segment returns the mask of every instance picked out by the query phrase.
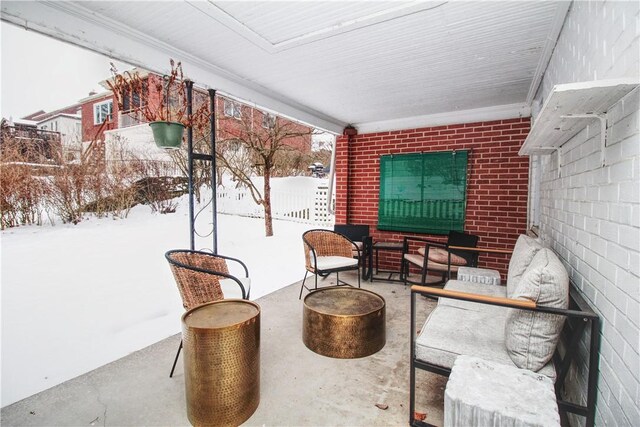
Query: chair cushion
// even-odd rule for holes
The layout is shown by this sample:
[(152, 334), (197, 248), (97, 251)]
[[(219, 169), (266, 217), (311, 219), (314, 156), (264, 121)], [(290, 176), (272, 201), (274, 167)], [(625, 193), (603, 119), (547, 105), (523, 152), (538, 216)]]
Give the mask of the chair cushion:
[[(550, 361), (554, 352), (566, 317), (558, 315), (513, 309), (509, 309), (505, 330), (505, 340), (507, 349), (512, 360), (518, 367), (537, 371)], [(569, 278), (566, 270), (552, 250), (544, 248), (538, 252), (521, 278), (511, 298), (534, 301), (537, 305), (567, 309), (569, 300)]]
[[(427, 270), (432, 271), (447, 272), (449, 267), (445, 262), (445, 264), (441, 264), (433, 261), (429, 261), (427, 266)], [(422, 268), (424, 261), (424, 257), (416, 254), (405, 254), (404, 258), (411, 263), (416, 265)], [(457, 272), (459, 266), (451, 264), (451, 272)]]
[[(490, 285), (458, 280), (449, 280), (444, 287), (445, 290), (451, 290), (456, 291), (504, 298), (506, 295), (506, 287), (499, 285)], [(509, 308), (486, 304), (448, 298), (439, 298), (439, 304), (455, 307), (463, 308), (468, 310), (481, 311), (490, 311), (494, 310), (499, 311), (504, 311), (503, 315), (506, 316), (506, 312)]]
[(358, 260), (351, 257), (331, 256), (318, 256), (317, 259), (317, 270), (328, 270), (337, 269), (345, 267), (353, 266), (357, 267), (358, 263)]
[[(509, 366), (516, 366), (507, 351), (503, 332), (507, 310), (489, 310), (477, 311), (444, 305), (440, 304), (433, 310), (425, 323), (415, 343), (415, 353), (417, 359), (446, 368), (451, 368), (457, 356), (463, 355), (473, 356)], [(548, 363), (539, 372), (555, 381), (556, 374), (553, 363)]]
[[(433, 261), (440, 264), (448, 264), (448, 259), (449, 253), (446, 249), (438, 247), (429, 247), (429, 261)], [(466, 265), (468, 260), (458, 255), (451, 253), (451, 265)], [(420, 247), (417, 252), (423, 257), (425, 253), (425, 247)]]
[(513, 250), (508, 269), (507, 282), (507, 297), (512, 298), (513, 292), (517, 286), (520, 279), (538, 251), (542, 248), (542, 246), (537, 239), (534, 239), (526, 235), (520, 235), (518, 238)]

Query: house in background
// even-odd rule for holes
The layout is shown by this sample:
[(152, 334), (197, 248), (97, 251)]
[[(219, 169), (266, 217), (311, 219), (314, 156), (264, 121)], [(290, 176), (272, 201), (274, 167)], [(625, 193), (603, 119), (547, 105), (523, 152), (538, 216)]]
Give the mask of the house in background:
[(38, 128), (45, 131), (59, 132), (62, 149), (62, 158), (64, 162), (79, 161), (82, 153), (81, 124), (81, 117), (79, 104), (65, 109), (43, 114), (36, 117)]
[[(164, 150), (159, 149), (155, 146), (151, 129), (140, 110), (144, 101), (141, 94), (133, 93), (123, 97), (123, 109), (119, 110), (117, 101), (111, 90), (100, 93), (94, 93), (79, 101), (82, 107), (82, 139), (85, 149), (103, 151), (104, 160), (122, 160), (128, 153), (138, 158), (149, 160), (170, 161), (170, 155)], [(303, 153), (311, 152), (311, 127), (274, 115), (233, 99), (218, 95), (216, 103), (217, 139), (228, 137), (241, 128), (241, 119), (243, 115), (250, 115), (252, 125), (267, 128), (278, 120), (287, 122), (291, 128), (302, 133), (306, 132), (310, 134), (289, 139), (286, 144)], [(137, 72), (147, 83), (147, 87), (161, 83), (164, 77), (146, 70), (133, 68), (132, 72)], [(200, 103), (209, 102), (207, 91), (194, 87), (194, 111)], [(155, 93), (149, 96), (149, 101), (158, 105), (160, 101)], [(107, 80), (100, 82), (103, 87), (108, 88)], [(99, 144), (104, 141), (104, 148), (98, 148)], [(156, 108), (154, 104), (151, 109)]]
[[(51, 112), (39, 111), (14, 121), (10, 119), (3, 124), (3, 131), (4, 137), (12, 136), (20, 139), (25, 145), (24, 150), (30, 150), (29, 145), (46, 158), (52, 161), (61, 162), (76, 161), (80, 159), (81, 151), (81, 123), (80, 104), (75, 104)], [(56, 152), (61, 149), (62, 158), (57, 158)]]
[[(0, 147), (2, 147), (4, 159), (11, 161), (25, 162), (29, 164), (38, 165), (56, 163), (60, 160), (56, 153), (60, 152), (60, 133), (57, 132), (39, 129), (36, 122), (32, 120), (20, 119), (14, 120), (10, 118), (8, 120), (3, 118), (0, 123)], [(12, 148), (7, 152), (4, 151), (9, 145)]]

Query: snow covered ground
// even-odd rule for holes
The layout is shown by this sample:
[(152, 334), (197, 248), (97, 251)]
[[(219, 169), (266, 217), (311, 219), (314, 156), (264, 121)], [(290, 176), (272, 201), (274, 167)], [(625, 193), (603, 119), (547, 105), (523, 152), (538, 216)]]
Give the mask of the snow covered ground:
[[(184, 196), (176, 213), (165, 215), (151, 214), (148, 206), (135, 206), (127, 219), (91, 218), (76, 225), (32, 226), (2, 231), (1, 248), (1, 405), (7, 405), (96, 368), (179, 332), (183, 310), (177, 289), (164, 255), (168, 249), (189, 247), (188, 205)], [(305, 272), (301, 233), (316, 226), (274, 220), (275, 237), (265, 238), (263, 220), (224, 215), (218, 215), (218, 253), (240, 258), (247, 264), (252, 280), (251, 298), (255, 299), (302, 279)], [(197, 240), (196, 248), (211, 247), (211, 237)], [(211, 214), (203, 213), (199, 221), (210, 222)]]

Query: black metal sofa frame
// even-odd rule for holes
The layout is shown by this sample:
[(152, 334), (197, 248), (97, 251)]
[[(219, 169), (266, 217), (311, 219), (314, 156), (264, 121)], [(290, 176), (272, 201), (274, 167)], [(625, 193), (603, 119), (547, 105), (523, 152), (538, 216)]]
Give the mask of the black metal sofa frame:
[[(600, 346), (600, 321), (599, 317), (585, 300), (577, 289), (571, 283), (569, 309), (562, 309), (539, 306), (533, 302), (506, 298), (494, 297), (421, 286), (412, 286), (411, 293), (410, 404), (410, 425), (416, 427), (430, 426), (430, 424), (415, 419), (415, 368), (428, 371), (448, 377), (451, 369), (416, 359), (415, 351), (416, 329), (416, 295), (423, 295), (433, 297), (443, 297), (532, 311), (543, 313), (550, 313), (566, 316), (565, 324), (556, 350), (553, 359), (557, 374), (555, 390), (558, 405), (561, 417), (562, 425), (568, 425), (568, 412), (586, 417), (586, 425), (590, 427), (594, 426), (598, 375), (599, 350)], [(582, 337), (586, 334), (587, 324), (591, 325), (589, 336), (589, 349), (587, 395), (586, 405), (578, 404), (565, 400), (562, 396), (565, 381), (572, 362), (576, 356)]]

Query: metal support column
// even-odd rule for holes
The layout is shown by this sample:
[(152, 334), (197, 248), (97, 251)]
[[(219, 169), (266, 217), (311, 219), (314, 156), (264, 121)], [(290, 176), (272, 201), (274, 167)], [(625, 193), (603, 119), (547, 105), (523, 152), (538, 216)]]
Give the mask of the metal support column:
[[(210, 162), (211, 184), (212, 228), (212, 245), (211, 249), (212, 253), (217, 254), (217, 202), (216, 197), (217, 181), (215, 152), (216, 146), (215, 95), (216, 91), (210, 88), (209, 93), (209, 99), (211, 112), (210, 121), (211, 134), (210, 141), (211, 152), (208, 154), (194, 152), (193, 141), (193, 128), (190, 126), (187, 133), (188, 167), (189, 218), (190, 234), (190, 249), (195, 251), (195, 244), (196, 228), (195, 224), (196, 216), (195, 212), (194, 169), (194, 161), (198, 160)], [(190, 117), (193, 111), (193, 98), (192, 94), (193, 86), (193, 82), (189, 81), (185, 81), (187, 92), (187, 112)]]
[[(194, 192), (193, 171), (194, 167), (193, 160), (193, 130), (192, 126), (188, 126), (187, 131), (188, 165), (188, 183), (189, 205), (189, 216), (190, 238), (190, 249), (195, 251), (195, 226), (194, 203)], [(190, 118), (193, 110), (192, 101), (192, 94), (193, 82), (188, 80), (185, 82), (187, 93), (187, 113)]]
[(216, 152), (216, 120), (215, 99), (216, 91), (213, 89), (209, 89), (210, 106), (211, 116), (210, 114), (211, 144), (211, 178), (212, 200), (212, 217), (213, 231), (212, 235), (213, 241), (213, 245), (212, 249), (214, 254), (217, 254), (217, 175)]

